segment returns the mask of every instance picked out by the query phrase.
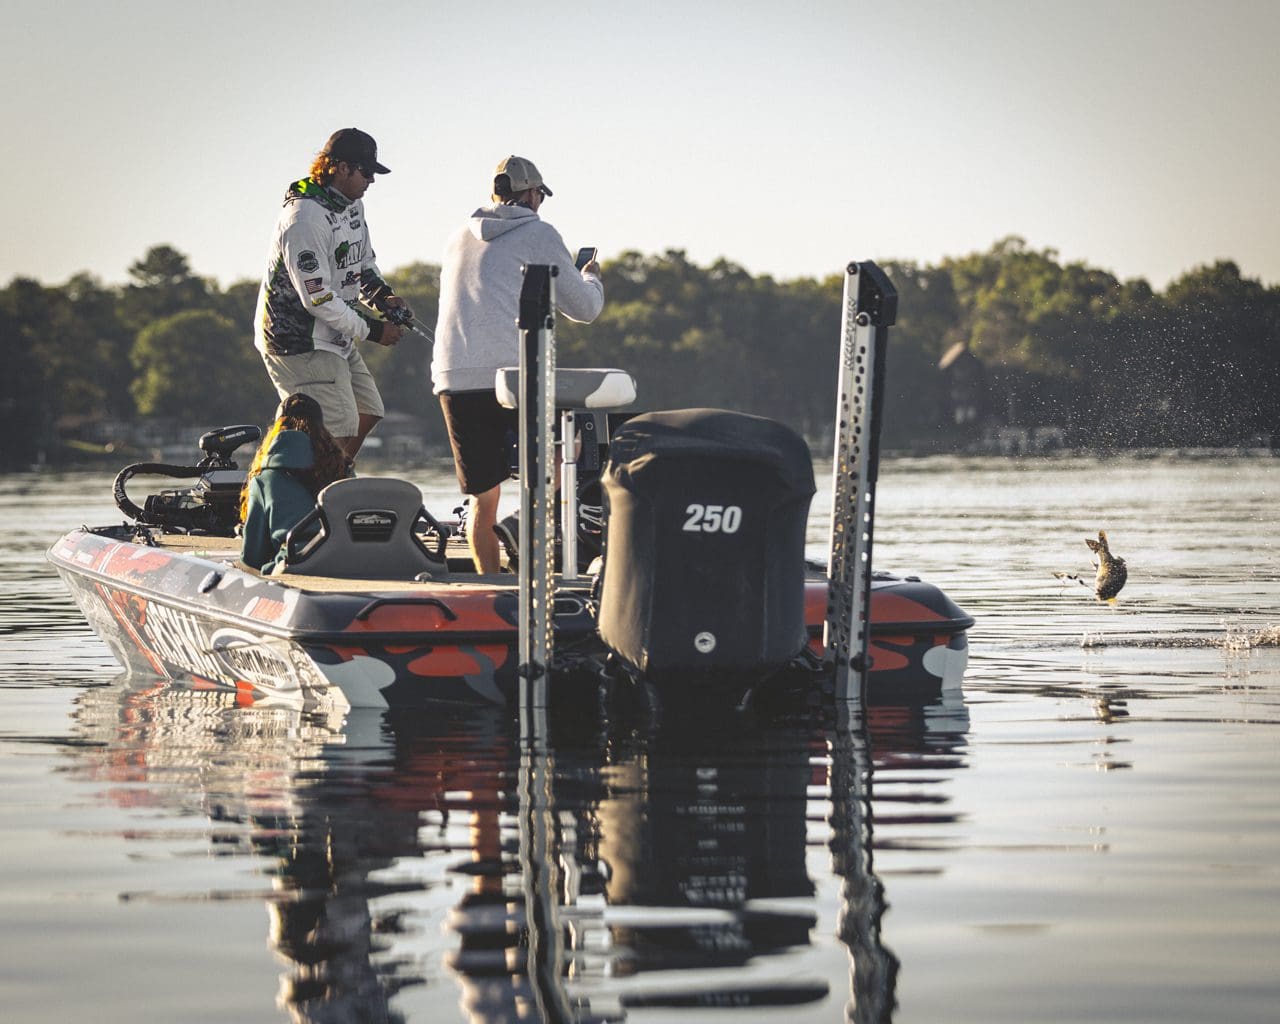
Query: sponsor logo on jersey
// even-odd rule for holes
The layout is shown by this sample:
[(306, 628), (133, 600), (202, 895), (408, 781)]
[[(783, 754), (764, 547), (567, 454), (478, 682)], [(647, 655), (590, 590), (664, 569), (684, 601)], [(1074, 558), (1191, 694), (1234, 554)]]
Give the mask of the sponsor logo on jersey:
[(344, 241), (335, 249), (335, 263), (338, 268), (343, 268), (361, 263), (364, 255), (364, 240), (358, 240), (354, 242)]
[(344, 289), (358, 283), (360, 279), (360, 275), (356, 271), (348, 270), (346, 275), (344, 278), (340, 287)]
[(297, 267), (304, 273), (311, 273), (317, 270), (319, 266), (319, 262), (314, 252), (309, 250), (304, 250), (297, 256)]

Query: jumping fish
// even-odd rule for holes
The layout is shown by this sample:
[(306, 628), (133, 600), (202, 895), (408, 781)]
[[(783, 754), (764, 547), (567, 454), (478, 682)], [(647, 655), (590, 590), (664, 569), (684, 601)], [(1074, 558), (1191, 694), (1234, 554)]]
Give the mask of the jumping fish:
[(1094, 588), (1097, 599), (1101, 601), (1114, 601), (1127, 579), (1127, 567), (1124, 559), (1114, 556), (1110, 551), (1105, 531), (1099, 530), (1097, 542), (1086, 537), (1086, 543), (1097, 556)]
[[(1085, 542), (1096, 555), (1094, 589), (1097, 599), (1101, 601), (1113, 602), (1127, 580), (1127, 569), (1125, 560), (1111, 554), (1105, 531), (1099, 530), (1097, 541), (1086, 537)], [(1080, 576), (1062, 572), (1056, 572), (1052, 575), (1061, 580), (1074, 580), (1086, 586), (1088, 585)]]

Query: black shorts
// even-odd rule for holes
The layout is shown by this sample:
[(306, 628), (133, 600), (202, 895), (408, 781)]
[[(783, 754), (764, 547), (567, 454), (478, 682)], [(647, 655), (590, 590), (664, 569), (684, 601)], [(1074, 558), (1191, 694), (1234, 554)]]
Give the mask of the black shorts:
[(462, 492), (471, 495), (483, 494), (512, 476), (511, 462), (518, 436), (519, 426), (516, 410), (503, 407), (497, 402), (495, 390), (470, 392), (442, 393), (439, 397), (454, 457), (456, 473)]

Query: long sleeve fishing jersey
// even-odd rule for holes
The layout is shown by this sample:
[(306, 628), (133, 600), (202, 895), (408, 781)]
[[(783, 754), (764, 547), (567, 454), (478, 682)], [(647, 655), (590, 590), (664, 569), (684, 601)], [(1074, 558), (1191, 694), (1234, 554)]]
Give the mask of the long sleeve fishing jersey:
[(273, 236), (267, 269), (260, 288), (255, 316), (255, 345), (260, 351), (278, 356), (299, 354), (321, 349), (347, 356), (354, 342), (378, 335), (382, 327), (355, 310), (362, 288), (371, 291), (383, 283), (375, 264), (361, 200), (350, 200), (334, 189), (323, 186), (308, 178), (290, 184)]

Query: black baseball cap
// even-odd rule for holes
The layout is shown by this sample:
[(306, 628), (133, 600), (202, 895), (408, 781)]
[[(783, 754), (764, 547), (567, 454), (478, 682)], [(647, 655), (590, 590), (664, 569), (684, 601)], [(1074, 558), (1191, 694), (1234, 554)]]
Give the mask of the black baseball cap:
[(380, 174), (388, 174), (391, 170), (377, 161), (377, 145), (372, 136), (356, 128), (344, 128), (333, 133), (326, 143), (322, 153), (337, 162), (344, 162)]

